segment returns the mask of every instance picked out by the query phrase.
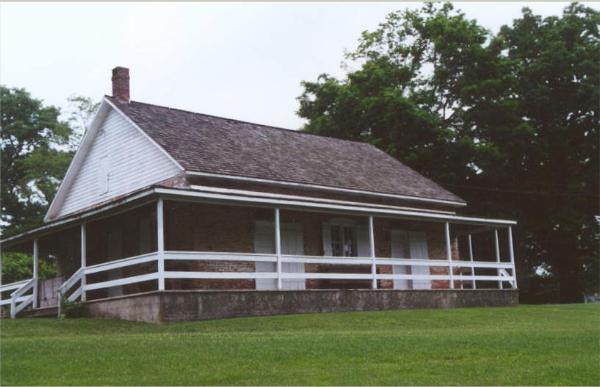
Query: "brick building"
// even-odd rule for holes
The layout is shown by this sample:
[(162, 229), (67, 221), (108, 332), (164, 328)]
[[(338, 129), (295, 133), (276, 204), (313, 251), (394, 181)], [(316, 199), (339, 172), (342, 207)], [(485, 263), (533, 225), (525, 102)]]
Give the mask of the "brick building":
[[(12, 315), (57, 307), (59, 298), (85, 303), (88, 313), (149, 321), (311, 311), (380, 309), (409, 306), (489, 305), (516, 303), (516, 286), (511, 221), (461, 215), (468, 203), (370, 144), (349, 141), (131, 101), (128, 69), (118, 67), (113, 70), (113, 95), (104, 97), (99, 111), (85, 136), (46, 215), (44, 226), (2, 240), (3, 251), (30, 251), (34, 258), (33, 278), (0, 286), (3, 297), (0, 304), (10, 308)], [(41, 279), (38, 273), (39, 260), (53, 260), (57, 267), (57, 278)]]

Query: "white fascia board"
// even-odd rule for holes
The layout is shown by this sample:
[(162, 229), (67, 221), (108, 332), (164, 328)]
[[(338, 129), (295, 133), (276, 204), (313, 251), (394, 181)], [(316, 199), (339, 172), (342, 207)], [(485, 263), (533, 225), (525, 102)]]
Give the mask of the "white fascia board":
[(272, 185), (278, 185), (292, 187), (311, 188), (336, 192), (351, 193), (372, 196), (398, 199), (431, 203), (438, 204), (461, 207), (466, 205), (466, 203), (447, 200), (424, 198), (405, 195), (391, 194), (353, 189), (342, 188), (313, 184), (304, 183), (288, 182), (266, 179), (221, 174), (191, 171), (186, 171), (186, 174), (191, 176), (212, 177), (222, 179), (249, 182), (265, 183)]
[(100, 106), (89, 127), (84, 134), (82, 139), (68, 168), (60, 184), (56, 194), (48, 209), (44, 218), (44, 222), (49, 222), (63, 203), (73, 179), (79, 170), (90, 147), (97, 131), (111, 107), (107, 103), (106, 99), (103, 99)]
[(400, 206), (394, 206), (360, 202), (337, 200), (324, 198), (282, 194), (263, 192), (244, 190), (216, 187), (195, 185), (191, 185), (191, 189), (197, 191), (212, 192), (228, 194), (235, 194), (256, 197), (263, 197), (279, 199), (288, 199), (302, 201), (326, 203), (356, 206), (367, 206), (371, 208), (378, 208), (400, 210), (416, 211), (432, 213), (448, 214), (452, 215), (456, 213), (452, 211), (447, 211), (426, 209)]
[(106, 98), (103, 100), (109, 105), (117, 112), (131, 125), (137, 130), (164, 154), (170, 160), (182, 171), (185, 170), (177, 160), (159, 144), (153, 139), (142, 129), (128, 116), (109, 100)]
[(471, 217), (446, 214), (442, 214), (418, 211), (412, 211), (400, 209), (386, 209), (371, 207), (366, 204), (361, 206), (341, 205), (321, 202), (317, 200), (305, 201), (272, 198), (268, 197), (259, 197), (218, 193), (212, 192), (202, 192), (189, 190), (166, 188), (155, 188), (155, 192), (159, 195), (184, 198), (213, 200), (235, 202), (249, 204), (276, 206), (288, 208), (311, 209), (318, 210), (347, 212), (381, 216), (429, 220), (441, 222), (446, 221), (455, 223), (470, 224), (475, 224), (506, 227), (517, 224), (516, 221), (511, 220)]

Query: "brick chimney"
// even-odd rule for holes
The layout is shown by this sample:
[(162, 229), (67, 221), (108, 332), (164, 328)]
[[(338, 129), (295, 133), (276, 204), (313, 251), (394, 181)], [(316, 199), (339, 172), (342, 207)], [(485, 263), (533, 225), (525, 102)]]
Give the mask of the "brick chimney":
[(118, 99), (126, 102), (130, 101), (129, 69), (124, 67), (115, 67), (112, 71), (112, 95)]

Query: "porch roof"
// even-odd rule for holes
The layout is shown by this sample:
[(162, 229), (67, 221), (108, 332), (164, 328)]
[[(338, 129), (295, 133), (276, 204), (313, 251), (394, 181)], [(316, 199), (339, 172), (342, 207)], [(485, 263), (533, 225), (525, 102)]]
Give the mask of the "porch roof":
[(82, 211), (66, 218), (50, 222), (44, 225), (1, 240), (2, 247), (13, 246), (52, 232), (75, 225), (82, 222), (105, 217), (148, 203), (158, 196), (167, 199), (208, 202), (263, 207), (275, 207), (286, 209), (306, 210), (313, 212), (335, 212), (367, 215), (439, 222), (446, 222), (485, 226), (508, 227), (518, 223), (513, 220), (474, 217), (457, 215), (453, 212), (374, 204), (300, 196), (201, 186), (192, 186), (192, 189), (168, 188), (152, 186), (124, 198)]

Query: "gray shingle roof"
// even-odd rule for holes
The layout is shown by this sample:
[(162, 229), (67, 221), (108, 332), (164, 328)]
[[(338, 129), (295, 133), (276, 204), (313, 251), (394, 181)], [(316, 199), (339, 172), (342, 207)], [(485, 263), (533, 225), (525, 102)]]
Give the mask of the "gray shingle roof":
[(369, 144), (338, 139), (186, 111), (132, 101), (128, 103), (110, 97), (106, 97), (161, 146), (188, 171), (211, 173), (326, 186), (331, 187), (442, 200), (464, 203), (462, 199), (373, 146)]

